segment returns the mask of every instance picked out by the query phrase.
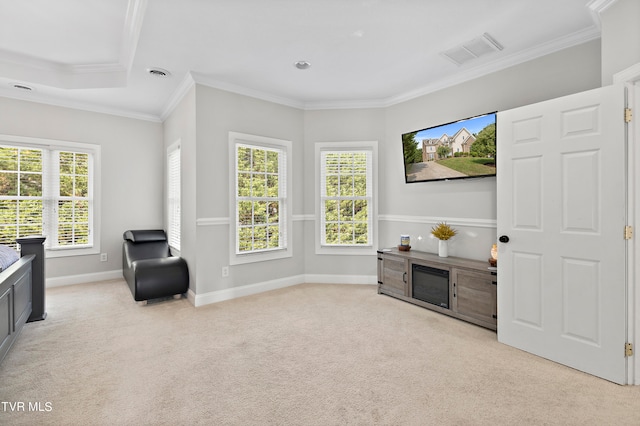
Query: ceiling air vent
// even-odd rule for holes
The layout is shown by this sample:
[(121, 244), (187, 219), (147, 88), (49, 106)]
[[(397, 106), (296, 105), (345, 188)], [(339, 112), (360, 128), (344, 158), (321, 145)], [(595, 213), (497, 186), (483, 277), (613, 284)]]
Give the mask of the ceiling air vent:
[(147, 71), (149, 74), (153, 76), (165, 78), (170, 76), (171, 74), (169, 71), (161, 68), (148, 68)]
[(483, 35), (467, 42), (457, 47), (448, 50), (440, 53), (445, 57), (459, 66), (469, 61), (494, 52), (503, 50), (503, 46), (487, 33), (484, 33)]
[(26, 91), (33, 91), (33, 88), (29, 86), (23, 84), (17, 83), (10, 83), (10, 87), (11, 86), (16, 89)]

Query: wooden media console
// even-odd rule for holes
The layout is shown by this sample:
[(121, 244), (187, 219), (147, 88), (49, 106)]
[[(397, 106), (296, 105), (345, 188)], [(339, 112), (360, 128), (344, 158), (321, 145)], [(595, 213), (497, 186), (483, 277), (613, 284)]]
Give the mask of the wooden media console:
[(387, 295), (493, 330), (497, 330), (497, 269), (489, 266), (488, 262), (454, 257), (440, 257), (436, 254), (417, 251), (403, 251), (393, 248), (378, 251), (378, 293)]

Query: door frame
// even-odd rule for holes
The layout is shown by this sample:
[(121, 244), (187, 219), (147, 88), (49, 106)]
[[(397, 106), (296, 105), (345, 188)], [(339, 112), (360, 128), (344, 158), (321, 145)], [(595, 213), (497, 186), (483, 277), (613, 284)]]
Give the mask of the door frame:
[(640, 324), (640, 288), (635, 284), (640, 270), (640, 248), (638, 240), (638, 224), (640, 224), (640, 197), (636, 196), (637, 191), (640, 190), (640, 149), (637, 145), (640, 140), (640, 127), (637, 123), (640, 118), (640, 62), (614, 75), (614, 83), (624, 84), (626, 88), (626, 107), (632, 108), (635, 116), (627, 126), (626, 142), (627, 156), (627, 204), (626, 208), (627, 224), (633, 227), (635, 234), (627, 246), (627, 342), (634, 344), (634, 354), (627, 362), (627, 384), (632, 385), (640, 385)]

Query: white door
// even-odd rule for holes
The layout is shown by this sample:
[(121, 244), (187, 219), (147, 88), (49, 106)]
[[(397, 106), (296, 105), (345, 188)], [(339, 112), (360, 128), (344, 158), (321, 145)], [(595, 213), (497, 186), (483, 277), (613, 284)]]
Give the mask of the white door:
[(626, 361), (624, 349), (626, 338), (626, 242), (624, 238), (626, 207), (626, 185), (624, 117), (624, 87), (615, 85), (498, 113), (497, 140), (497, 229), (499, 238), (507, 242), (498, 242), (498, 341), (620, 384), (626, 383)]

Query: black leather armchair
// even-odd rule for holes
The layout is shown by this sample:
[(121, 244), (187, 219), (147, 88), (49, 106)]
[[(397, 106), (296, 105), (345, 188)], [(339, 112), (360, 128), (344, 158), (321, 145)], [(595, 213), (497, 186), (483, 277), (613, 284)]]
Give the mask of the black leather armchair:
[(189, 286), (189, 275), (186, 261), (179, 257), (171, 256), (166, 234), (163, 230), (128, 230), (123, 235), (124, 240), (123, 247), (123, 274), (136, 301), (143, 301), (175, 295), (180, 295), (186, 292)]

